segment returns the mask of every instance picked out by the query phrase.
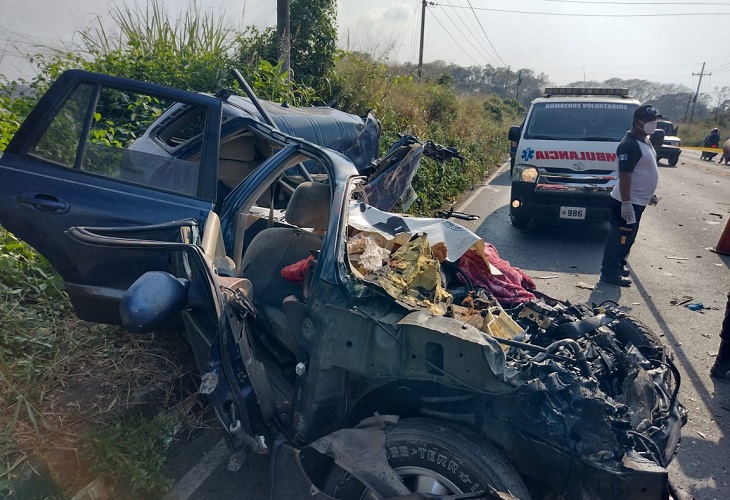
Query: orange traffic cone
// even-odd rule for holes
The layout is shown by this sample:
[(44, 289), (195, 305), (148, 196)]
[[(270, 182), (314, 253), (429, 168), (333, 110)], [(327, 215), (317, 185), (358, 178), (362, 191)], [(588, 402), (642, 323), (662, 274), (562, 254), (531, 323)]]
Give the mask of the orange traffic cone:
[(729, 218), (725, 227), (715, 248), (715, 252), (721, 254), (730, 255), (730, 220)]

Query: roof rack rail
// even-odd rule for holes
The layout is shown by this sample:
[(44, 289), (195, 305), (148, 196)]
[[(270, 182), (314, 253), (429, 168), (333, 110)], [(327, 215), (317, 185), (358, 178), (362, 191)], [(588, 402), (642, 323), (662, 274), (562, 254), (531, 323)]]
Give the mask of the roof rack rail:
[(550, 88), (545, 88), (544, 97), (563, 96), (612, 96), (625, 98), (629, 98), (629, 91), (625, 88), (595, 88), (573, 87), (548, 87)]

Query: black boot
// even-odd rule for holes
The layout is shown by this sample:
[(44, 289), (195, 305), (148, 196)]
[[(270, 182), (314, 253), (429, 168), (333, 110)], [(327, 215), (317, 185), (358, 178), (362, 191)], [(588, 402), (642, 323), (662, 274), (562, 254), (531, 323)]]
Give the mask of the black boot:
[(730, 341), (726, 340), (721, 340), (721, 342), (716, 359), (710, 371), (710, 375), (713, 377), (730, 381)]

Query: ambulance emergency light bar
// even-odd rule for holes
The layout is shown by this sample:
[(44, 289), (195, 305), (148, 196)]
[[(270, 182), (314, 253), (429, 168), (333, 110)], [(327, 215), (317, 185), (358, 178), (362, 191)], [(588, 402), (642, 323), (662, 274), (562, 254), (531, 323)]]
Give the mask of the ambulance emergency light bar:
[(627, 88), (593, 88), (571, 87), (554, 87), (550, 88), (545, 88), (544, 97), (559, 96), (614, 96), (626, 98), (630, 94)]

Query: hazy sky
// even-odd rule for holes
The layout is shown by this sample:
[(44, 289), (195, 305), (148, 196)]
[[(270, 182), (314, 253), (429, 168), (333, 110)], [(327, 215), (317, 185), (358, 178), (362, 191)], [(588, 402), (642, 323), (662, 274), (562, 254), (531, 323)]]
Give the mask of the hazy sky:
[[(440, 60), (465, 66), (476, 65), (509, 66), (513, 69), (527, 68), (546, 73), (554, 84), (563, 84), (580, 80), (604, 80), (612, 77), (645, 79), (658, 82), (683, 84), (695, 90), (702, 64), (706, 64), (700, 92), (710, 93), (716, 87), (730, 86), (730, 0), (433, 0), (426, 13), (424, 61)], [(25, 55), (41, 51), (43, 46), (60, 47), (79, 38), (73, 34), (93, 24), (97, 16), (108, 20), (108, 11), (115, 5), (145, 4), (145, 0), (3, 0), (0, 21), (0, 73), (11, 79), (33, 76), (32, 68), (25, 60)], [(419, 34), (421, 19), (421, 0), (338, 0), (339, 46), (387, 57), (393, 61), (418, 61)], [(200, 5), (228, 18), (232, 27), (252, 25), (263, 27), (276, 24), (276, 0), (198, 0)], [(161, 0), (173, 14), (188, 5), (188, 0)]]

